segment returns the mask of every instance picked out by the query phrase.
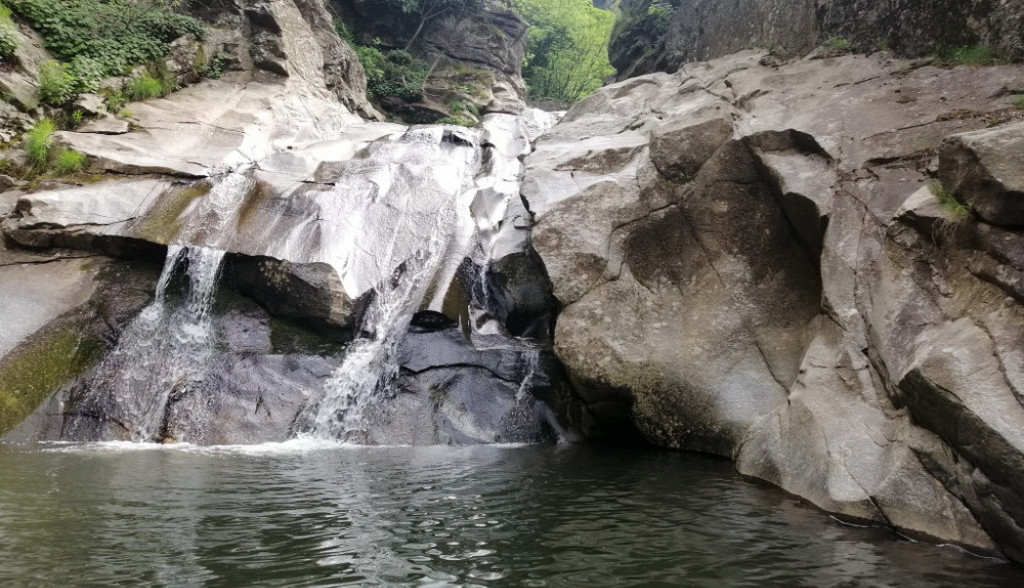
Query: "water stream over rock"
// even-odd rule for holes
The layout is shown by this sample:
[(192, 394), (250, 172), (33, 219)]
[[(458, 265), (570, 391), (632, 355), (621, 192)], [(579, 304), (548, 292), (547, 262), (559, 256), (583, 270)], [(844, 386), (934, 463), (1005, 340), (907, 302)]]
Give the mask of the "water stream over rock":
[[(152, 302), (122, 331), (114, 347), (98, 366), (61, 391), (43, 412), (60, 421), (34, 437), (79, 440), (185, 441), (207, 443), (275, 441), (291, 436), (325, 438), (366, 444), (558, 440), (574, 436), (562, 421), (567, 388), (540, 372), (557, 368), (534, 343), (512, 339), (497, 315), (488, 275), (495, 260), (527, 250), (526, 211), (520, 200), (521, 157), (529, 152), (531, 138), (555, 121), (553, 116), (530, 113), (524, 116), (488, 115), (478, 130), (443, 125), (412, 127), (370, 124), (338, 132), (339, 136), (288, 149), (183, 187), (141, 186), (160, 195), (141, 204), (147, 211), (116, 229), (131, 240), (167, 234), (167, 256)], [(347, 342), (334, 337), (327, 347), (293, 349), (272, 367), (276, 323), (258, 308), (233, 314), (223, 286), (258, 282), (259, 296), (241, 288), (268, 309), (279, 310), (283, 300), (300, 304), (311, 295), (327, 298), (325, 314), (355, 337)], [(270, 393), (259, 370), (283, 373), (288, 381), (285, 393)], [(433, 313), (414, 325), (417, 311)], [(313, 290), (295, 291), (296, 279)]]

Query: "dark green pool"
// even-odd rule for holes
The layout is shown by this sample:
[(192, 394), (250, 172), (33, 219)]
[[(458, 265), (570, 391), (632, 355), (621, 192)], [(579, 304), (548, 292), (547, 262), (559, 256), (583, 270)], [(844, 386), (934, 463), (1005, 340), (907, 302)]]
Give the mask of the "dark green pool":
[(954, 548), (904, 541), (886, 530), (846, 526), (775, 489), (742, 480), (728, 463), (693, 455), (631, 452), (589, 447), (355, 448), (297, 442), (244, 448), (166, 448), (113, 445), (27, 447), (0, 446), (0, 586), (336, 586), (340, 585), (435, 586), (931, 586), (1023, 586), (1024, 571), (1000, 561), (975, 557)]

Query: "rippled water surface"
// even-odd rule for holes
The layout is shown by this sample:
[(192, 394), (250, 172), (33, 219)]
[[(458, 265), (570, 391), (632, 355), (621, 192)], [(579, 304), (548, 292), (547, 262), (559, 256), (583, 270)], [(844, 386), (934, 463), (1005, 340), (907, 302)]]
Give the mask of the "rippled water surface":
[(623, 452), (595, 447), (356, 448), (296, 443), (245, 448), (141, 448), (123, 445), (20, 447), (0, 446), (0, 586), (336, 586), (340, 585), (623, 586), (1024, 586), (1024, 572), (1008, 564), (967, 555), (957, 549), (903, 541), (884, 530), (846, 526), (774, 489), (740, 479), (729, 463), (691, 455)]

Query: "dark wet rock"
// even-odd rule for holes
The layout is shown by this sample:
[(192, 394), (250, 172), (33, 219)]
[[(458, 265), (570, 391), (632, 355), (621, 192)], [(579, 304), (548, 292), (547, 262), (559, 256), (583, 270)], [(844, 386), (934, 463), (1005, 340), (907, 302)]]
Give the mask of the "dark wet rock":
[(421, 333), (458, 328), (458, 323), (440, 312), (427, 310), (418, 312), (413, 315), (410, 324), (410, 329), (414, 332)]
[(297, 263), (265, 257), (254, 257), (238, 255), (230, 258), (225, 273), (226, 282), (243, 294), (260, 303), (274, 316), (290, 320), (322, 333), (348, 338), (359, 318), (363, 302), (351, 300), (346, 293), (334, 268), (324, 263)]
[(116, 341), (130, 320), (151, 299), (153, 286), (159, 274), (159, 266), (145, 261), (125, 261), (96, 256), (81, 258), (70, 256), (65, 258), (42, 258), (33, 263), (0, 268), (5, 330), (0, 345), (0, 436), (8, 433), (13, 426), (21, 423), (7, 439), (15, 441), (33, 439), (40, 435), (49, 438), (59, 438), (61, 426), (59, 402), (44, 403), (54, 390), (66, 385), (73, 385), (82, 374), (88, 373)]

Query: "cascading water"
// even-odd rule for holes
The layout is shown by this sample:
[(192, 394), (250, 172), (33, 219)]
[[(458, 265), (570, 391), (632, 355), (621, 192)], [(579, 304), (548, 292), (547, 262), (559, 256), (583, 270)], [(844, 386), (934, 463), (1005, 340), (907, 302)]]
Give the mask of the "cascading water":
[[(162, 437), (161, 426), (168, 400), (185, 392), (202, 381), (208, 369), (214, 338), (210, 313), (225, 251), (214, 247), (171, 244), (168, 250), (153, 300), (124, 330), (117, 345), (99, 367), (91, 387), (95, 402), (100, 403), (107, 418), (121, 426), (132, 441), (151, 441)], [(253, 179), (244, 171), (235, 171), (215, 180), (208, 194), (185, 213), (177, 243), (213, 242), (230, 227), (240, 205), (253, 186)], [(178, 299), (171, 295), (171, 286), (183, 274), (185, 295)]]
[[(374, 196), (388, 202), (400, 202), (409, 198), (426, 198), (429, 193), (437, 203), (437, 208), (412, 224), (427, 228), (412, 257), (402, 260), (398, 232), (383, 237), (388, 244), (372, 261), (375, 268), (397, 267), (375, 290), (373, 299), (362, 320), (361, 335), (347, 349), (345, 358), (329, 379), (321, 392), (313, 397), (295, 419), (293, 431), (296, 435), (359, 442), (366, 442), (365, 415), (380, 399), (389, 395), (398, 373), (397, 349), (413, 315), (431, 286), (443, 290), (453, 276), (446, 271), (454, 254), (466, 247), (465, 231), (460, 230), (459, 208), (470, 194), (479, 160), (476, 146), (461, 138), (455, 140), (438, 126), (408, 133), (403, 143), (383, 145), (374, 153), (377, 163), (386, 165), (390, 159), (396, 166), (410, 156), (410, 146), (432, 173), (402, 182), (383, 181), (375, 187), (387, 187), (382, 193), (374, 191)], [(344, 269), (358, 268), (357, 251), (350, 251), (342, 257)], [(343, 176), (336, 181), (343, 187), (352, 179)], [(361, 184), (365, 169), (357, 172)], [(394, 228), (404, 227), (401, 218)]]
[[(437, 125), (403, 128), (383, 124), (362, 147), (333, 150), (330, 140), (289, 151), (209, 180), (209, 192), (195, 199), (175, 221), (178, 230), (168, 252), (154, 299), (124, 330), (118, 343), (83, 385), (72, 390), (61, 438), (218, 443), (225, 439), (281, 439), (283, 435), (368, 443), (487, 442), (562, 437), (551, 411), (538, 405), (532, 393), (535, 381), (548, 382), (539, 369), (539, 351), (506, 335), (488, 305), (486, 278), (491, 259), (525, 247), (519, 222), (508, 222), (510, 205), (518, 204), (520, 161), (530, 142), (516, 116), (488, 115), (479, 130)], [(301, 370), (249, 333), (267, 333), (267, 322), (255, 323), (255, 332), (237, 322), (253, 319), (238, 308), (214, 316), (211, 311), (226, 250), (249, 255), (234, 271), (255, 259), (274, 259), (296, 264), (329, 264), (341, 283), (329, 292), (343, 302), (341, 314), (357, 332), (332, 370), (330, 355), (304, 356)], [(425, 339), (410, 335), (413, 316), (422, 309), (470, 318), (471, 341), (455, 329)], [(406, 369), (411, 350), (422, 369), (440, 369), (442, 381), (417, 380), (417, 368)], [(467, 284), (466, 267), (479, 267), (477, 284)], [(488, 392), (474, 397), (475, 383), (487, 381)], [(279, 273), (256, 275), (267, 283), (282, 279)], [(284, 388), (261, 377), (284, 375)], [(256, 354), (233, 347), (233, 340), (250, 347)], [(478, 362), (481, 368), (465, 368), (462, 361)], [(287, 172), (295, 179), (289, 184), (280, 178)]]

